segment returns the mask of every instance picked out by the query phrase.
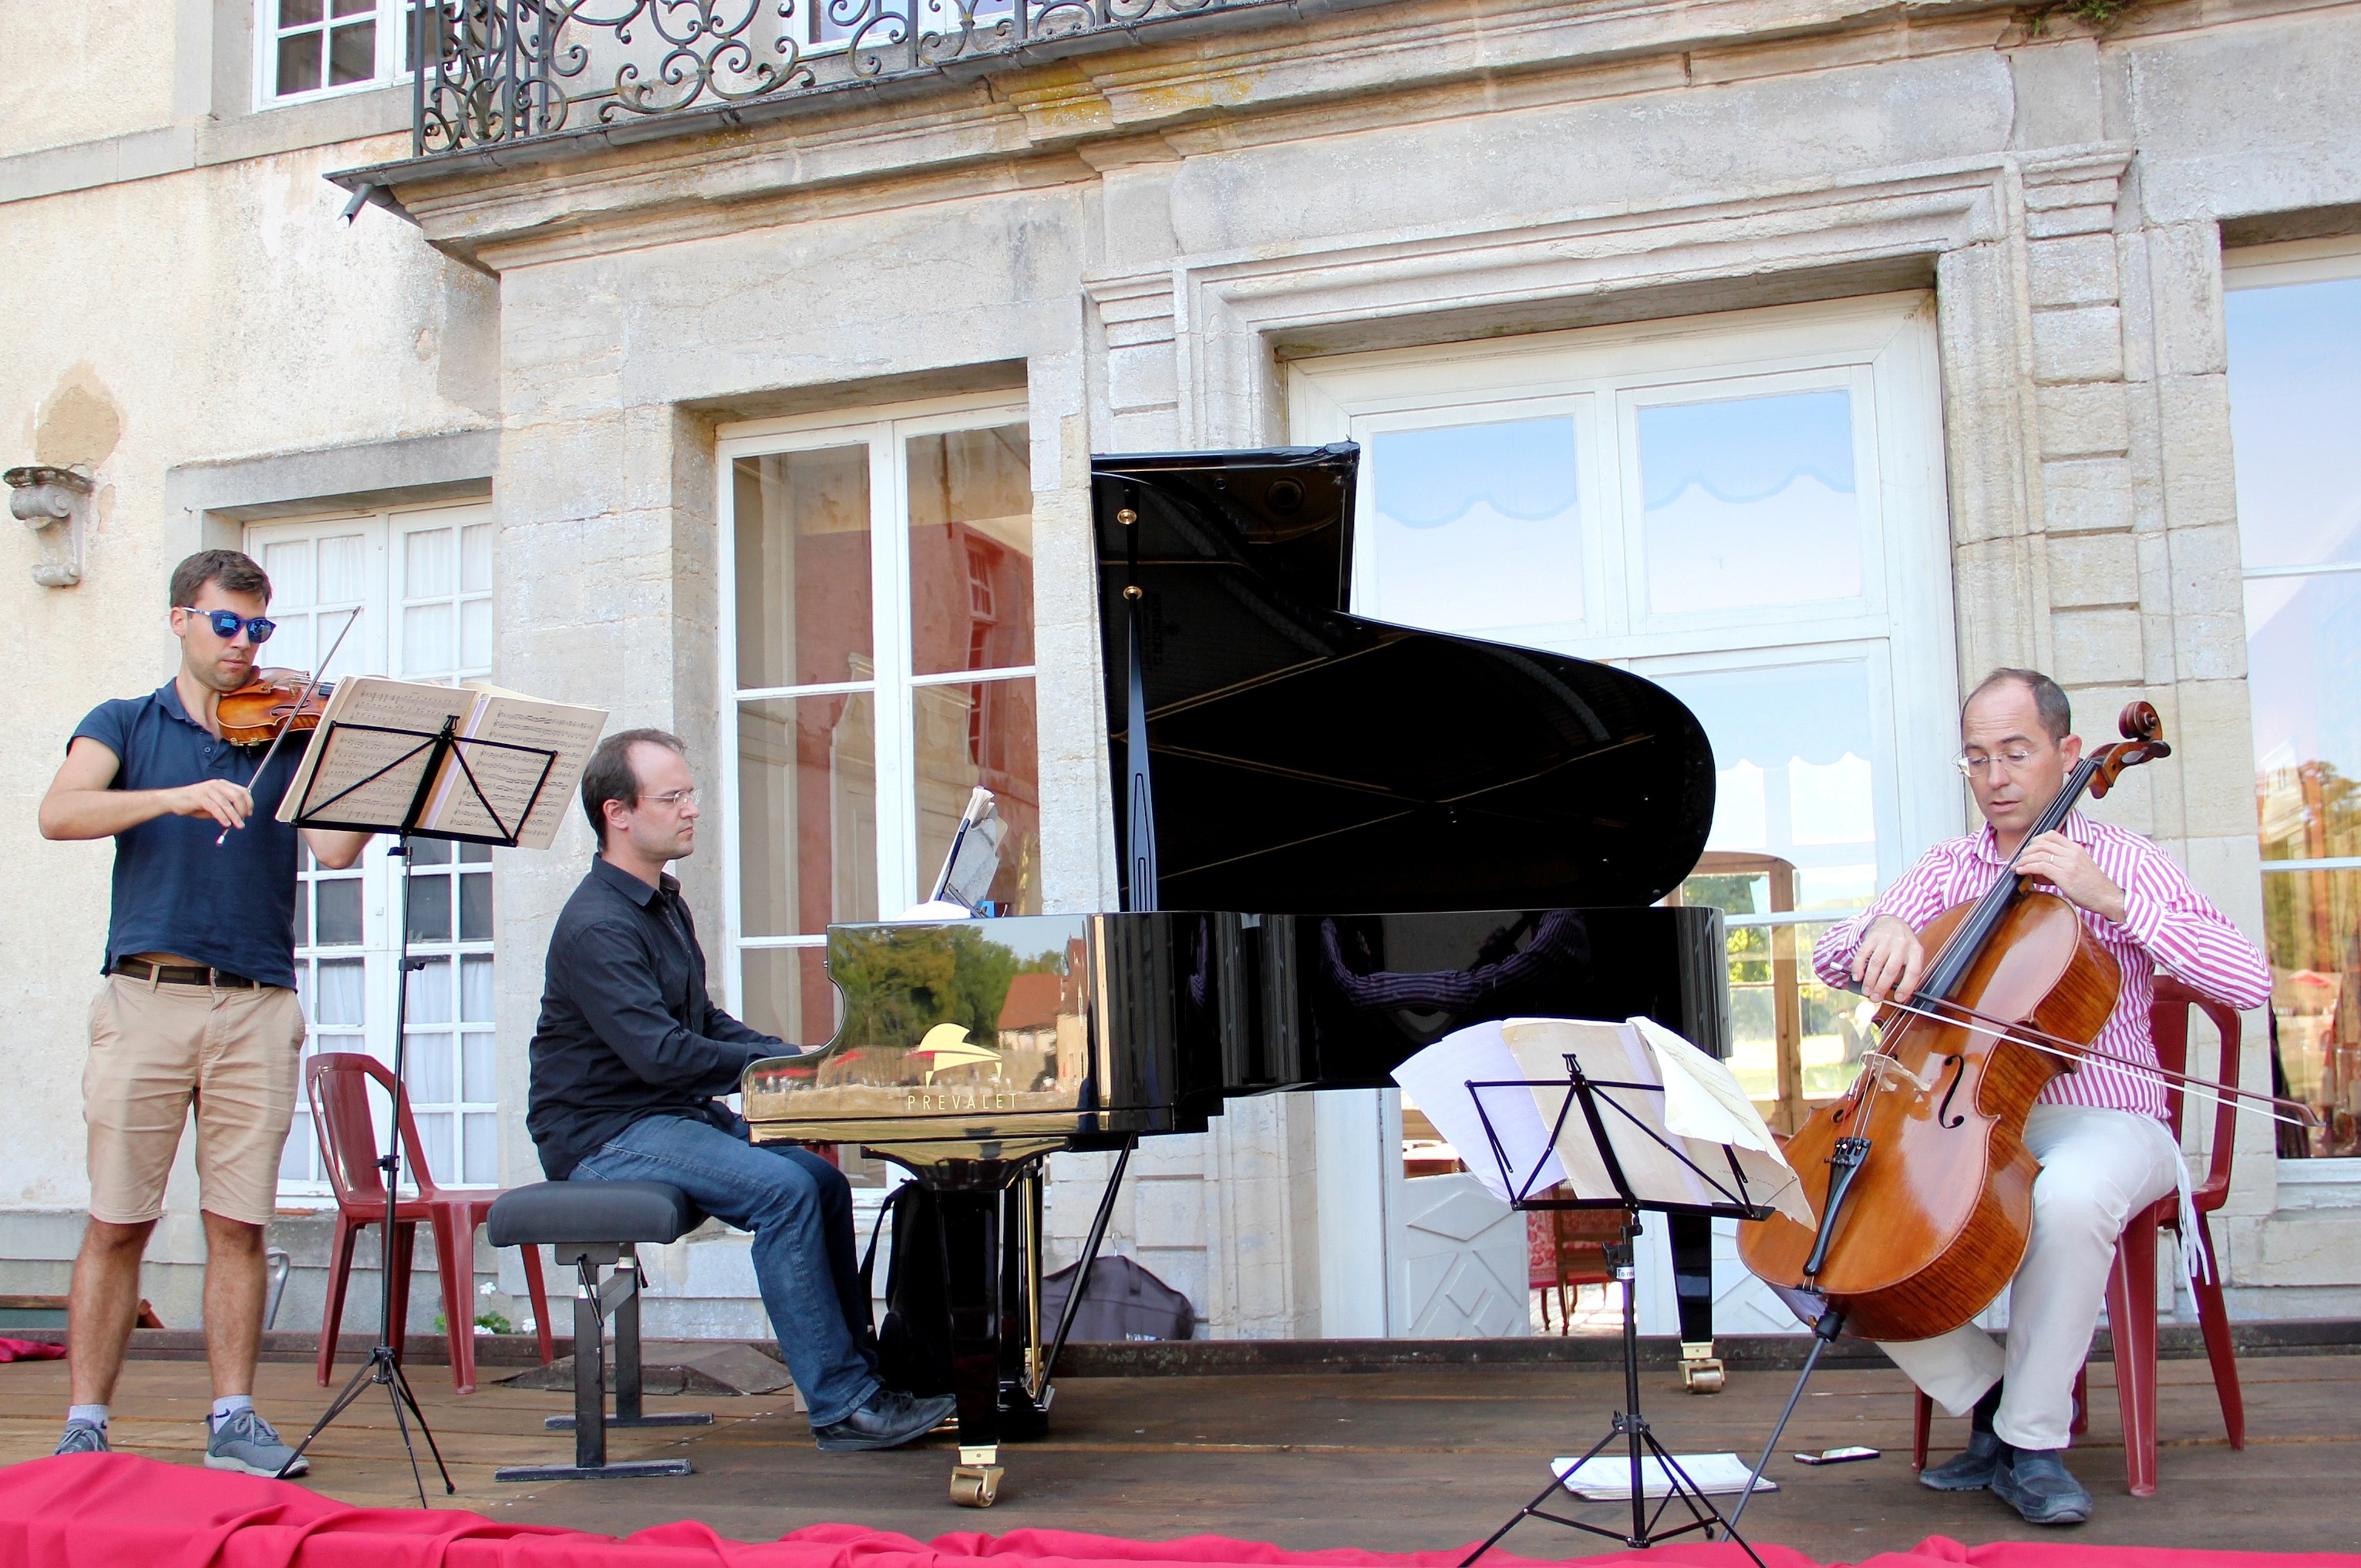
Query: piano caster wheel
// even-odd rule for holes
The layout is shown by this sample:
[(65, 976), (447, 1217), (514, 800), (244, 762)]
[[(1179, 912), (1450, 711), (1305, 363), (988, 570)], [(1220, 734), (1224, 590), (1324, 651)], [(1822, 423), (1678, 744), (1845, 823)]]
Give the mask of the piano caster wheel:
[(976, 1466), (960, 1465), (953, 1469), (950, 1487), (950, 1500), (957, 1506), (980, 1508), (990, 1508), (995, 1504), (1004, 1470), (1000, 1465)]
[(1682, 1363), (1681, 1371), (1685, 1386), (1691, 1394), (1713, 1394), (1722, 1390), (1725, 1381), (1725, 1369), (1722, 1362), (1717, 1358), (1706, 1358), (1697, 1361)]

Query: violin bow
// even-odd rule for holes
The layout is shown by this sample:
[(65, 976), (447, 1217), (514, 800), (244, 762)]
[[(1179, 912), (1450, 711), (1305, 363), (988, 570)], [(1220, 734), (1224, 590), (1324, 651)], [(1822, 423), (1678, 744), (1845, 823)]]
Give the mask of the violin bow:
[[(249, 778), (249, 794), (269, 766), (286, 734), (294, 728), (293, 719), (321, 683), (328, 667), (361, 611), (357, 606), (351, 611), (327, 653), (309, 677), (305, 685), (299, 695), (288, 722), (280, 728)], [(225, 827), (215, 839), (215, 847), (222, 847), (230, 829)]]
[(2218, 1084), (2112, 1052), (2062, 1039), (2020, 1023), (2004, 1021), (1947, 999), (1932, 999), (1932, 1008), (1888, 999), (1878, 1005), (1955, 1027), (1965, 1023), (1992, 1031), (1995, 1036), (2070, 1061), (2093, 1060), (2174, 1084), (2216, 1105), (2228, 1104), (2235, 1110), (2263, 1116), (2269, 1121), (2309, 1129), (2323, 1125), (2316, 1112), (2308, 1104), (2234, 1086)]

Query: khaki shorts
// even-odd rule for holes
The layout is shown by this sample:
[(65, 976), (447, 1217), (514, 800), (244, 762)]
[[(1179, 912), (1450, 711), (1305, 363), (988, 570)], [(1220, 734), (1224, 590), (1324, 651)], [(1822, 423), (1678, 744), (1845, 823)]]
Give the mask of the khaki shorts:
[(143, 1224), (163, 1214), (165, 1190), (185, 1122), (194, 1103), (201, 1209), (223, 1218), (257, 1225), (268, 1223), (275, 1209), (280, 1163), (296, 1098), (306, 1027), (297, 992), (281, 987), (224, 988), (154, 982), (110, 974), (91, 1007), (89, 1055), (83, 1080), (92, 1218), (116, 1224)]

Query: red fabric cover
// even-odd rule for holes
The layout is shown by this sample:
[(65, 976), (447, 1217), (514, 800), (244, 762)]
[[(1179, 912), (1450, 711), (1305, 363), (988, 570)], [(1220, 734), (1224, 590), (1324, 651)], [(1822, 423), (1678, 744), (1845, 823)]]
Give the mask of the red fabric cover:
[(0, 1337), (0, 1363), (65, 1358), (68, 1353), (65, 1345)]
[[(815, 1525), (764, 1545), (729, 1541), (694, 1520), (665, 1524), (622, 1540), (552, 1527), (498, 1522), (462, 1509), (371, 1509), (348, 1507), (295, 1485), (116, 1454), (37, 1459), (0, 1472), (0, 1568), (961, 1568), (990, 1558), (1005, 1568), (1080, 1568), (1114, 1563), (1176, 1568), (1239, 1564), (1261, 1568), (1450, 1568), (1466, 1551), (1391, 1554), (1344, 1550), (1301, 1552), (1211, 1536), (1149, 1543), (1048, 1530), (949, 1533), (929, 1543), (848, 1525)], [(1999, 1542), (1976, 1548), (1933, 1537), (1908, 1552), (1880, 1554), (1860, 1568), (1927, 1568), (1966, 1563), (1975, 1568), (2361, 1568), (2361, 1556), (2189, 1552), (2041, 1542)], [(1697, 1543), (1579, 1560), (1596, 1567), (1738, 1568), (1746, 1559), (1735, 1546)], [(1810, 1559), (1782, 1547), (1757, 1543), (1767, 1568), (1817, 1568)], [(1499, 1568), (1545, 1567), (1498, 1552), (1485, 1560)]]

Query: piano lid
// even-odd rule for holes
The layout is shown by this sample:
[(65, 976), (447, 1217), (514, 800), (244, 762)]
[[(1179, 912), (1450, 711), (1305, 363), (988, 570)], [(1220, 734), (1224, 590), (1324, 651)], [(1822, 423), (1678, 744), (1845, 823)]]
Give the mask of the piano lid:
[(1667, 691), (1630, 672), (1576, 657), (1387, 624), (1349, 614), (1356, 445), (1094, 457), (1093, 497), (1118, 858), (1130, 876), (1126, 810), (1130, 640), (1126, 587), (1137, 585), (1158, 858), (1157, 907), (1329, 914), (1650, 904), (1672, 891), (1697, 863), (1712, 819), (1716, 779), (1710, 745), (1693, 715)]

